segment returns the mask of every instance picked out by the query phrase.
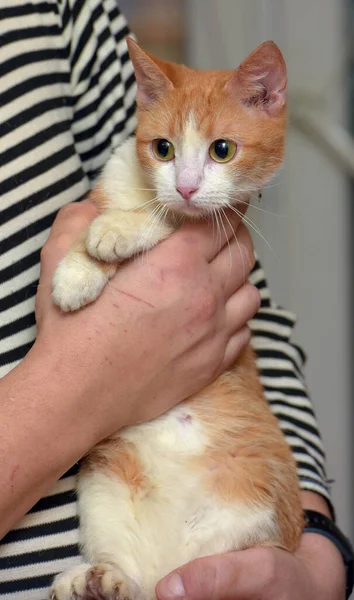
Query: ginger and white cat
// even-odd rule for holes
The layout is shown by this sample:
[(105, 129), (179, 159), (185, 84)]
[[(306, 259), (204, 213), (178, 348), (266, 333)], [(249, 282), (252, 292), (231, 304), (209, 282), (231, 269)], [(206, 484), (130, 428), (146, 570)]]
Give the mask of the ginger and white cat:
[[(55, 578), (50, 596), (52, 600), (116, 599), (153, 600), (157, 581), (179, 566), (197, 557), (262, 545), (275, 546), (294, 552), (298, 544), (303, 523), (295, 465), (289, 448), (263, 396), (252, 350), (249, 346), (240, 356), (233, 368), (204, 390), (153, 421), (121, 430), (92, 449), (82, 464), (78, 483), (81, 547), (86, 563)], [(273, 42), (265, 43), (252, 53), (235, 72), (223, 71), (203, 72), (159, 60), (146, 53), (132, 40), (128, 40), (130, 55), (134, 65), (138, 87), (138, 126), (135, 138), (128, 139), (110, 158), (91, 197), (97, 204), (100, 214), (59, 265), (53, 280), (53, 301), (65, 311), (75, 310), (95, 300), (122, 261), (155, 245), (174, 230), (182, 215), (193, 218), (211, 218), (229, 205), (242, 201), (249, 192), (258, 190), (273, 176), (283, 159), (286, 112), (286, 67), (280, 51)]]

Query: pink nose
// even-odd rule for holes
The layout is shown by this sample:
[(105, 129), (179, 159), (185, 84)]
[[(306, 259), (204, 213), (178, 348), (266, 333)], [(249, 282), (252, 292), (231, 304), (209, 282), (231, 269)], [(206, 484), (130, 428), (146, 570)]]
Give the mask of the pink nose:
[(187, 201), (188, 202), (191, 198), (192, 194), (196, 192), (198, 188), (196, 187), (185, 185), (181, 185), (175, 189), (182, 195), (183, 199)]

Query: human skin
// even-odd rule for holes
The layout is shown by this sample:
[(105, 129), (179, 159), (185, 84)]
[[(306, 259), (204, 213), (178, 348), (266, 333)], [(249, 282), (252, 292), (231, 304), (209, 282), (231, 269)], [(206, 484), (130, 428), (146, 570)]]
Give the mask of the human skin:
[(147, 261), (139, 258), (122, 266), (95, 303), (75, 313), (63, 313), (51, 302), (51, 283), (54, 269), (79, 234), (97, 214), (92, 202), (86, 201), (79, 204), (69, 205), (60, 211), (41, 256), (41, 275), (36, 301), (36, 316), (39, 333), (36, 342), (23, 361), (0, 381), (0, 479), (2, 492), (0, 499), (0, 539), (47, 492), (57, 480), (95, 444), (124, 426), (154, 418), (178, 402), (203, 388), (233, 362), (251, 337), (246, 323), (258, 310), (260, 303), (258, 290), (245, 282), (254, 262), (252, 243), (247, 231), (232, 214), (230, 218), (237, 233), (237, 243), (231, 231), (227, 229), (229, 241), (220, 251), (220, 240), (207, 224), (187, 225), (149, 253)]

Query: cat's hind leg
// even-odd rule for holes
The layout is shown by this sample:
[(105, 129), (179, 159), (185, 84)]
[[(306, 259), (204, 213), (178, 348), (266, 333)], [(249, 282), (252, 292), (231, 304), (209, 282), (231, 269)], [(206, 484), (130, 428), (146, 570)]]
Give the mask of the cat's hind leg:
[(122, 573), (117, 565), (105, 563), (92, 566), (86, 563), (67, 571), (57, 576), (54, 581), (49, 594), (49, 600), (142, 600), (142, 595), (137, 586), (134, 582)]

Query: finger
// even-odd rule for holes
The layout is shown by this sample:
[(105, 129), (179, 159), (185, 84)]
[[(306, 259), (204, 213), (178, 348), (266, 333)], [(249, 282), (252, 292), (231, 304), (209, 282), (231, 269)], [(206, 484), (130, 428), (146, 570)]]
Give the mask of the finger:
[(232, 336), (230, 338), (226, 347), (224, 357), (222, 364), (220, 368), (220, 374), (234, 365), (237, 359), (244, 348), (249, 344), (251, 337), (251, 331), (247, 325), (240, 329)]
[[(239, 571), (237, 557), (236, 553), (207, 557), (201, 559), (195, 560), (174, 572), (159, 583), (156, 589), (158, 600), (180, 600), (183, 598), (190, 600), (234, 600), (238, 598), (237, 593), (237, 582)], [(247, 600), (248, 596), (246, 597), (242, 596), (242, 600)]]
[(213, 221), (194, 223), (187, 223), (180, 229), (179, 236), (184, 236), (186, 242), (199, 248), (198, 249), (208, 262), (212, 261), (215, 257), (233, 237), (246, 211), (248, 205), (245, 203), (237, 206), (236, 211), (229, 209), (224, 212), (227, 214), (227, 219), (223, 219), (221, 226), (220, 215), (217, 221)]
[(276, 563), (269, 549), (253, 549), (249, 550), (202, 558), (193, 561), (174, 572), (158, 583), (156, 590), (158, 600), (202, 600), (259, 600), (273, 598), (274, 594), (269, 594), (276, 575), (275, 570)]
[(98, 214), (97, 208), (93, 202), (89, 200), (85, 200), (83, 201), (69, 204), (60, 209), (52, 226), (50, 236), (51, 237), (59, 235), (66, 235), (74, 239), (80, 234), (79, 233), (85, 229)]
[(246, 325), (254, 316), (259, 310), (261, 303), (261, 299), (259, 291), (256, 287), (249, 283), (247, 283), (239, 288), (236, 293), (231, 296), (228, 300), (225, 307), (226, 317), (226, 324), (227, 330), (231, 336), (236, 333)]
[(245, 283), (255, 263), (252, 238), (245, 225), (241, 223), (230, 243), (223, 248), (219, 255), (216, 256), (210, 265), (216, 277), (219, 279), (220, 285), (224, 292), (226, 299), (230, 297), (241, 285)]

